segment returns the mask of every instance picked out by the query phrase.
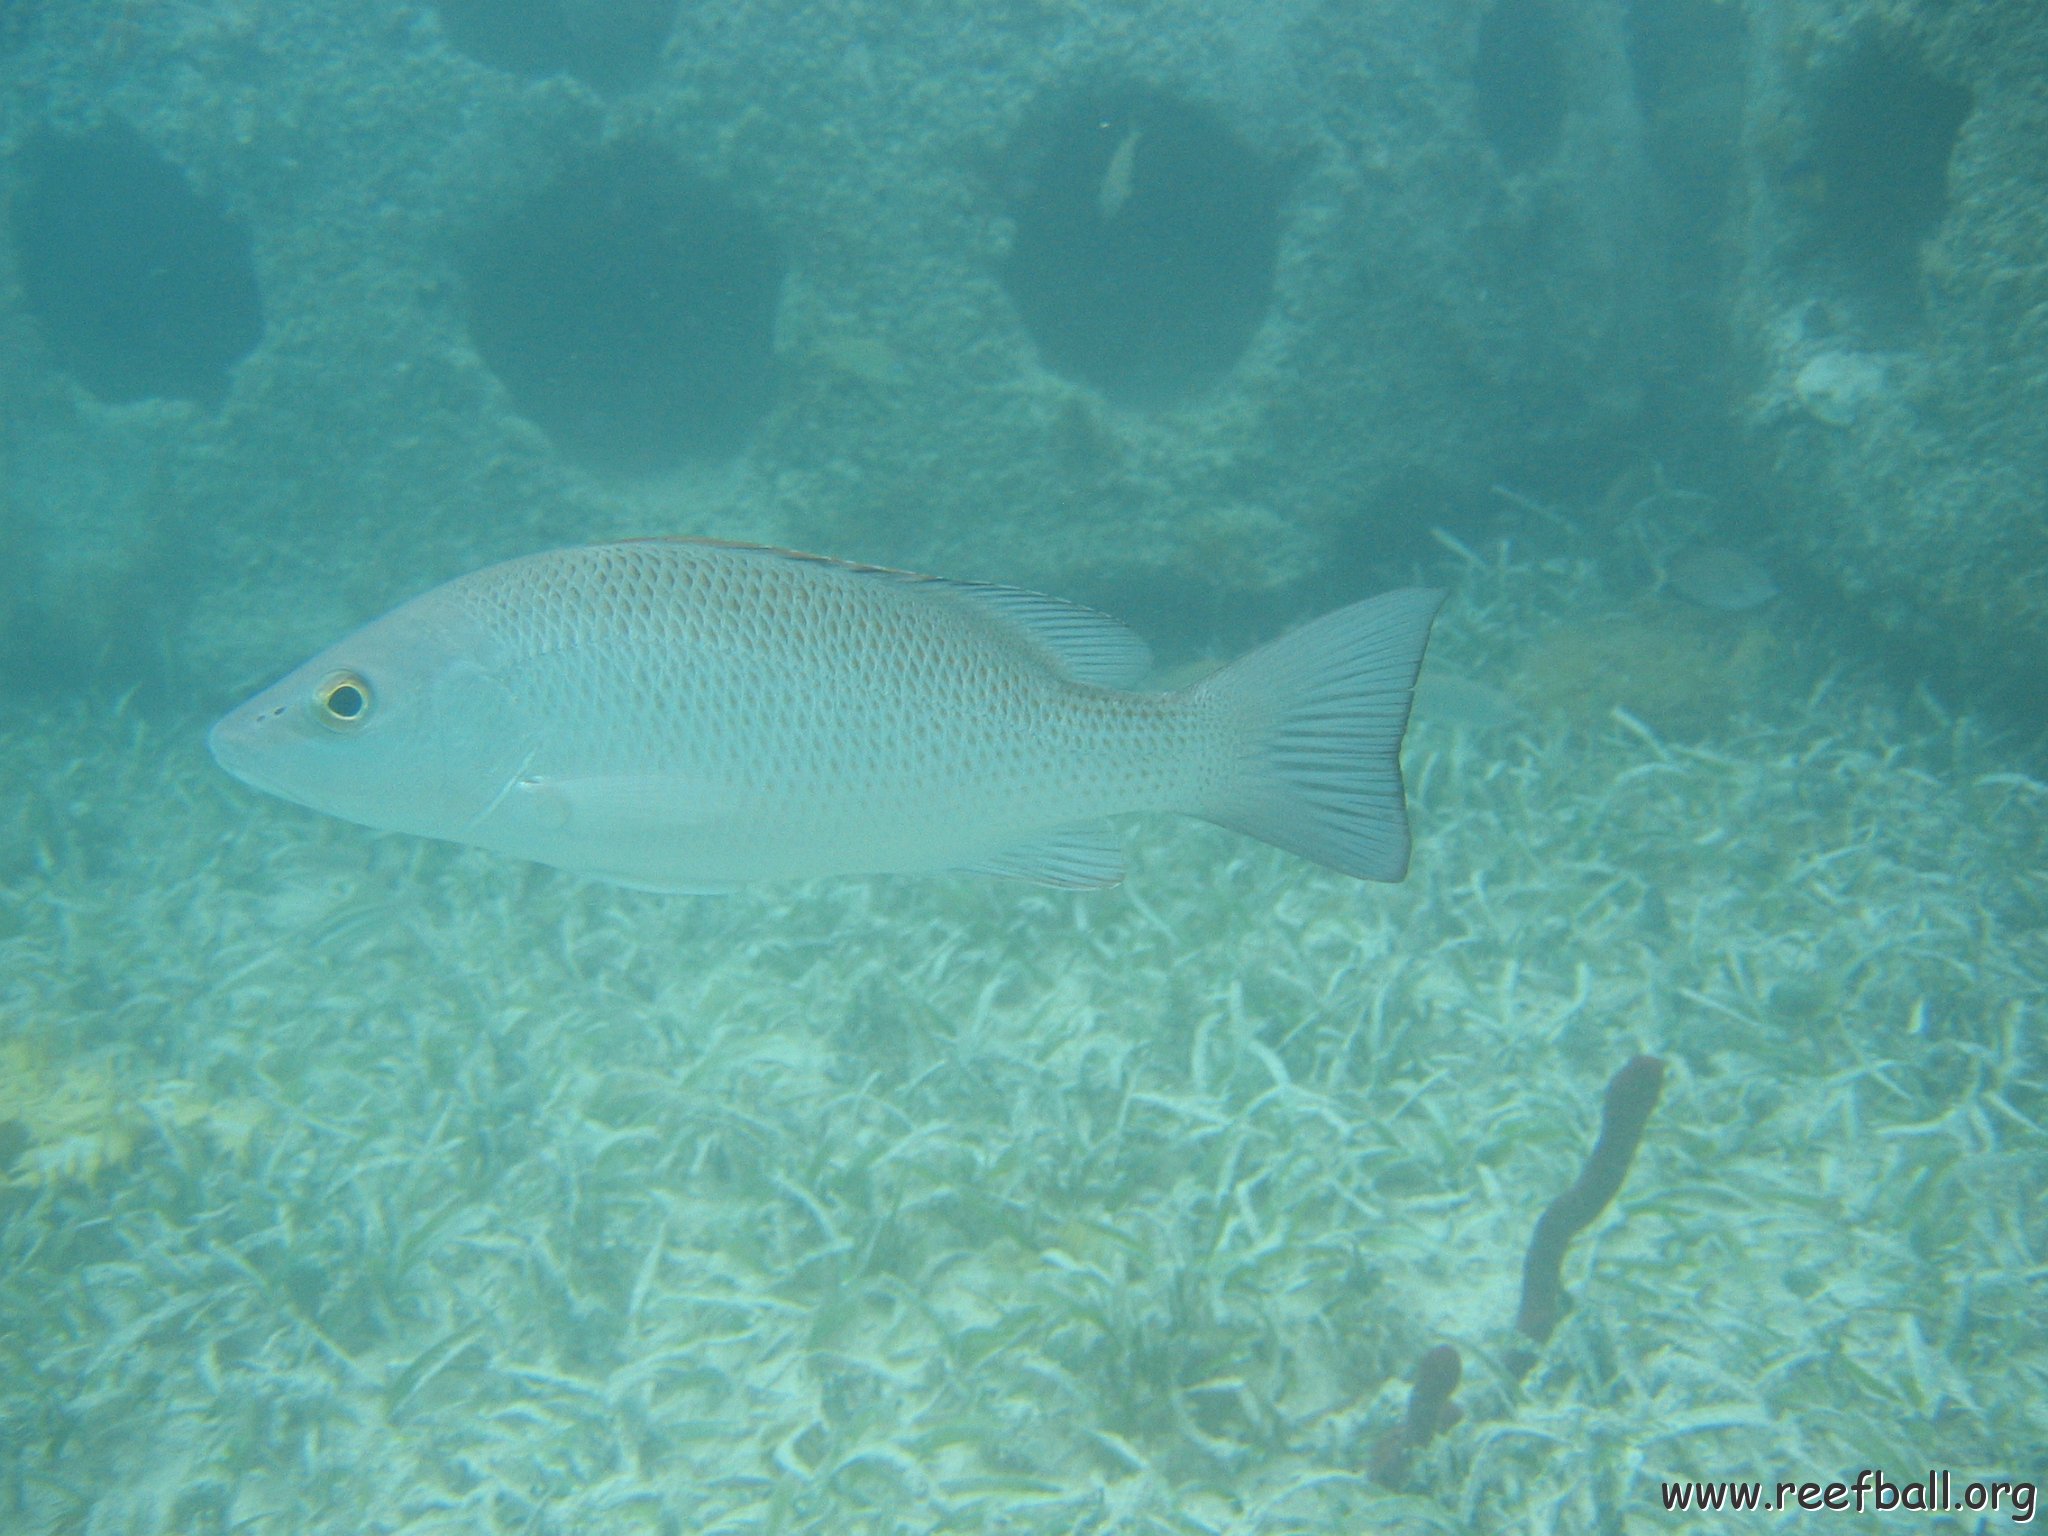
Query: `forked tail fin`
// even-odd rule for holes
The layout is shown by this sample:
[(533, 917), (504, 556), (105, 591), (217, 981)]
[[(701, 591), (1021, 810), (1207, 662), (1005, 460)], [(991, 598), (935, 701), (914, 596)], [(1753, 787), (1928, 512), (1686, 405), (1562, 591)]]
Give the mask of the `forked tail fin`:
[(1403, 589), (1332, 612), (1264, 646), (1198, 684), (1228, 719), (1236, 747), (1212, 803), (1200, 810), (1207, 818), (1358, 878), (1398, 882), (1408, 870), (1409, 837), (1398, 754), (1431, 624), (1445, 594), (1434, 589)]

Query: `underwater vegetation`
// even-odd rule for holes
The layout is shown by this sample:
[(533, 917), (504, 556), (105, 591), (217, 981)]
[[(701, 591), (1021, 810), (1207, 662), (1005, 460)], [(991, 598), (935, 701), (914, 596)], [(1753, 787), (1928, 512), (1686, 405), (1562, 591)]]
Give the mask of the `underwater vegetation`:
[(122, 1101), (114, 1074), (106, 1063), (69, 1062), (55, 1068), (25, 1040), (11, 1039), (0, 1044), (0, 1177), (14, 1184), (41, 1184), (67, 1178), (91, 1178), (107, 1167), (126, 1162), (133, 1153), (141, 1115)]
[(0, 1037), (0, 1184), (22, 1188), (91, 1180), (130, 1161), (155, 1120), (182, 1130), (197, 1128), (212, 1140), (217, 1151), (233, 1154), (244, 1150), (269, 1113), (253, 1101), (218, 1098), (192, 1083), (168, 1079), (140, 1089), (132, 1077), (133, 1062), (112, 1054), (67, 1059), (53, 1056), (49, 1042), (11, 1033)]
[[(0, 1019), (33, 1100), (89, 1106), (6, 1132), (16, 1170), (0, 1196), (0, 1515), (11, 1529), (505, 1532), (1023, 1531), (1296, 1536), (1305, 1531), (1594, 1531), (1651, 1515), (1659, 1480), (1811, 1465), (2000, 1468), (2039, 1438), (2048, 1109), (2037, 1017), (2048, 901), (2042, 796), (1977, 729), (1791, 652), (1773, 687), (1694, 741), (1534, 711), (1482, 732), (1420, 718), (1408, 754), (1420, 839), (1409, 882), (1370, 891), (1204, 827), (1141, 823), (1126, 886), (1087, 896), (974, 881), (840, 881), (700, 902), (609, 890), (250, 801), (166, 731), (54, 707), (0, 742), (0, 772), (64, 818), (0, 879)], [(1583, 1169), (1602, 1081), (1639, 1051), (1667, 1062), (1662, 1098), (1612, 1218), (1580, 1232), (1561, 1269), (1574, 1303), (1522, 1373), (1514, 1269), (1538, 1212)], [(1435, 642), (1461, 673), (1502, 687), (1561, 612), (1595, 626), (1618, 612), (1590, 560), (1472, 552)], [(1375, 1447), (1408, 1421), (1417, 1362), (1456, 1349), (1460, 1415), (1405, 1451), (1398, 1489), (1373, 1480)], [(54, 1149), (66, 1123), (105, 1126), (95, 1175), (20, 1179), (25, 1134)], [(173, 1082), (218, 1109), (221, 1128), (150, 1108)], [(58, 834), (82, 819), (149, 831), (82, 850)]]
[(1462, 1415), (1452, 1399), (1462, 1375), (1462, 1360), (1455, 1346), (1444, 1344), (1428, 1350), (1418, 1362), (1401, 1422), (1383, 1434), (1374, 1446), (1368, 1463), (1374, 1481), (1397, 1487), (1405, 1476), (1410, 1457), (1425, 1448), (1439, 1432), (1450, 1427)]

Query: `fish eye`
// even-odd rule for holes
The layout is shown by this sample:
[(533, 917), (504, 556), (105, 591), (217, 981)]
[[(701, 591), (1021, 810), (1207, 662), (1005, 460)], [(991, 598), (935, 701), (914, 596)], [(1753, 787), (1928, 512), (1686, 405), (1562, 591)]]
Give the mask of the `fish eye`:
[(317, 713), (322, 723), (338, 730), (351, 729), (360, 725), (370, 712), (373, 697), (367, 680), (352, 672), (339, 672), (328, 677), (316, 688), (314, 697)]

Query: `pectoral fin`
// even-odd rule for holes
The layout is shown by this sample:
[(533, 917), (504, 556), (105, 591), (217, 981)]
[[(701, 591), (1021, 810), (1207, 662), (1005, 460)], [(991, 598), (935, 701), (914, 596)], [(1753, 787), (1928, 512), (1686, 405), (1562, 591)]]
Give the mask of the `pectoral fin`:
[(573, 778), (528, 775), (508, 788), (476, 831), (476, 842), (587, 876), (635, 888), (670, 893), (706, 893), (731, 889), (730, 883), (691, 877), (683, 872), (703, 862), (695, 854), (740, 812), (739, 796), (728, 788), (667, 776), (596, 776)]
[(572, 836), (605, 839), (616, 837), (646, 837), (701, 828), (721, 820), (732, 812), (736, 797), (721, 788), (668, 776), (529, 777), (520, 781), (515, 794), (522, 798), (539, 824)]

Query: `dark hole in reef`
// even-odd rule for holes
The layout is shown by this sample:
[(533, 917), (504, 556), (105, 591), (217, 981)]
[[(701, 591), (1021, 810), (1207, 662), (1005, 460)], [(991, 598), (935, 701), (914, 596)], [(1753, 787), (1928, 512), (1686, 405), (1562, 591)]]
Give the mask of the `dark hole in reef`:
[(1472, 75), (1478, 125), (1506, 169), (1517, 173), (1549, 159), (1559, 141), (1567, 108), (1566, 31), (1551, 0), (1499, 0), (1481, 21)]
[(1029, 179), (1013, 204), (1017, 235), (1002, 276), (1046, 365), (1127, 404), (1161, 403), (1180, 397), (1228, 370), (1239, 357), (1269, 307), (1277, 262), (1282, 175), (1205, 110), (1154, 91), (1128, 90), (1064, 103), (1019, 140)]
[(654, 73), (673, 26), (678, 0), (437, 0), (443, 25), (455, 45), (482, 63), (514, 73), (537, 77), (566, 72), (606, 89), (631, 84)]
[(1813, 115), (1811, 165), (1795, 168), (1794, 188), (1808, 198), (1821, 246), (1880, 301), (1917, 308), (1916, 276), (1918, 247), (1936, 227), (1946, 211), (1948, 166), (1959, 132), (1973, 105), (1969, 91), (1935, 77), (1909, 52), (1896, 43), (1871, 39), (1859, 44), (1821, 76)]
[(1636, 99), (1644, 120), (1648, 152), (1671, 195), (1673, 221), (1706, 235), (1706, 226), (1720, 216), (1732, 181), (1741, 123), (1747, 28), (1741, 8), (1716, 0), (1635, 0), (1625, 15), (1625, 43)]
[(1655, 181), (1655, 228), (1662, 239), (1662, 323), (1645, 379), (1641, 423), (1669, 443), (1698, 445), (1695, 451), (1724, 452), (1704, 445), (1721, 442), (1729, 424), (1715, 391), (1699, 388), (1700, 379), (1722, 376), (1729, 363), (1728, 290), (1735, 248), (1725, 235), (1736, 183), (1749, 43), (1743, 8), (1717, 0), (1631, 0), (1623, 14), (1626, 53)]
[(13, 236), (24, 296), (57, 362), (100, 398), (116, 403), (163, 396), (217, 404), (228, 388), (230, 368), (259, 343), (265, 326), (248, 234), (216, 205), (195, 193), (183, 172), (122, 125), (83, 136), (46, 134), (31, 140), (20, 155), (24, 177), (12, 208)]
[(772, 378), (772, 327), (783, 275), (783, 258), (766, 224), (722, 187), (687, 170), (668, 150), (630, 141), (606, 147), (584, 158), (486, 232), (466, 261), (471, 339), (516, 403), (568, 455), (595, 468), (632, 473), (669, 469), (687, 460), (735, 453), (770, 401)]

